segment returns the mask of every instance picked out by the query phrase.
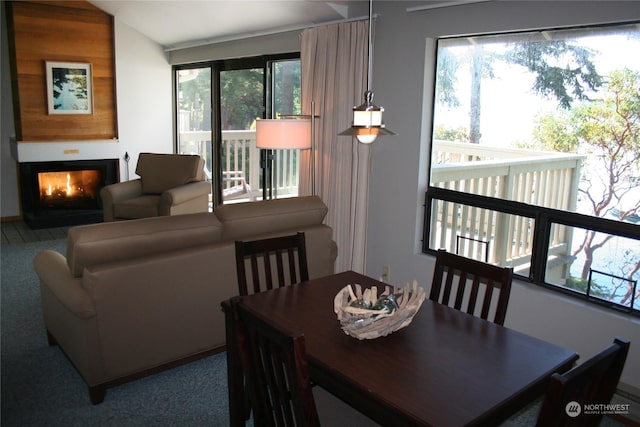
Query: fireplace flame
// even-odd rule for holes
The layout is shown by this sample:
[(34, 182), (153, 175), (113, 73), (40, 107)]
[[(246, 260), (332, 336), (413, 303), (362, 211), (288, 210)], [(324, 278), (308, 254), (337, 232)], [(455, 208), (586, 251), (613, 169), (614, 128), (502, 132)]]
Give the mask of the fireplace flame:
[(70, 174), (67, 173), (67, 182), (66, 186), (67, 190), (67, 196), (70, 196), (72, 193), (72, 188), (70, 182)]
[(95, 170), (80, 170), (82, 171), (62, 172), (42, 172), (38, 174), (38, 178), (41, 198), (45, 197), (49, 200), (54, 199), (61, 199), (81, 197), (95, 198), (97, 195), (98, 185), (100, 181), (100, 173)]

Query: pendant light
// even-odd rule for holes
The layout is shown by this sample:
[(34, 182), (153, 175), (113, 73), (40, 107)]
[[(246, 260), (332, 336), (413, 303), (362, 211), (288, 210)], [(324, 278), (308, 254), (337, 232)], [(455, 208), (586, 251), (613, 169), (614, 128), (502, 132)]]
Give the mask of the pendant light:
[(372, 8), (373, 0), (370, 0), (369, 9), (368, 50), (368, 66), (367, 89), (364, 95), (364, 103), (358, 106), (353, 107), (353, 121), (351, 127), (338, 134), (341, 135), (355, 136), (362, 143), (369, 144), (375, 141), (378, 135), (396, 135), (396, 133), (387, 129), (382, 121), (382, 115), (384, 108), (373, 104), (373, 93), (371, 89), (372, 71), (372, 55), (373, 51), (372, 34)]

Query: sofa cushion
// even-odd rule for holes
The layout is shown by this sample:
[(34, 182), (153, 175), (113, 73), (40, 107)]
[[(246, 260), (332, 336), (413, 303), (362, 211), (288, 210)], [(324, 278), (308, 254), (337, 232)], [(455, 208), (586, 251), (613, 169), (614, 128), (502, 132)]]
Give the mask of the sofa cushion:
[(113, 261), (123, 260), (211, 243), (219, 241), (222, 233), (221, 224), (215, 216), (209, 213), (199, 213), (174, 216), (149, 218), (126, 221), (111, 222), (74, 227), (68, 230), (67, 255), (67, 263), (74, 277), (80, 277), (85, 267), (102, 264)]
[(233, 239), (243, 239), (247, 237), (285, 230), (301, 228), (308, 226), (321, 224), (329, 210), (318, 196), (301, 197), (224, 205), (215, 208), (214, 213), (223, 224), (223, 232), (222, 239), (226, 240)]
[(204, 161), (200, 156), (195, 155), (162, 154), (140, 153), (136, 169), (136, 173), (141, 177), (142, 183), (142, 191), (146, 194), (160, 194), (169, 189), (178, 187), (196, 181), (202, 181), (204, 178)]
[(159, 195), (145, 195), (138, 197), (122, 201), (113, 204), (113, 210), (115, 218), (131, 219), (135, 219), (159, 216), (159, 204), (161, 196)]

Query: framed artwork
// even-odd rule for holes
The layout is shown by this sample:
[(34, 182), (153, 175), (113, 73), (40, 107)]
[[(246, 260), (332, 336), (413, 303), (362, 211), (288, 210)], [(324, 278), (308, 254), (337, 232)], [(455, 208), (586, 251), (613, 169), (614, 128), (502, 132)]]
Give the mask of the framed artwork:
[(46, 60), (46, 76), (47, 92), (48, 114), (92, 114), (92, 83), (91, 64), (87, 63), (53, 62)]

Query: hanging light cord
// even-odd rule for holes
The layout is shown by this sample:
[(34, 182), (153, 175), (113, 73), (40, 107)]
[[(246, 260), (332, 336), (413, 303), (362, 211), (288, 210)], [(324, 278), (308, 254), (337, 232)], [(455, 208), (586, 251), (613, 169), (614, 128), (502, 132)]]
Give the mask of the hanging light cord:
[(372, 68), (373, 43), (372, 42), (372, 19), (373, 15), (372, 10), (373, 0), (370, 0), (369, 9), (369, 16), (368, 39), (368, 65), (367, 88), (367, 92), (371, 92)]

